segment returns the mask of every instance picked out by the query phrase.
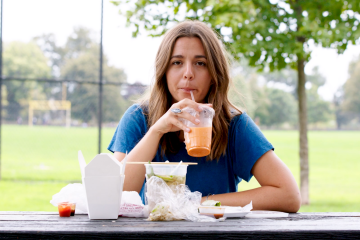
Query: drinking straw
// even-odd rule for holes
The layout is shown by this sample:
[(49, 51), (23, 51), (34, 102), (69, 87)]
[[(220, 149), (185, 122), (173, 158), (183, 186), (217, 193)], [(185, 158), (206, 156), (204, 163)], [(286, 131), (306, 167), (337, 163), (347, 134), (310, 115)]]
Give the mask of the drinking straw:
[(178, 168), (182, 163), (182, 159), (177, 166), (175, 166), (177, 167), (173, 169), (173, 170), (170, 174), (170, 175), (174, 175), (173, 174)]
[(195, 102), (195, 99), (192, 91), (190, 91), (191, 96), (193, 101)]

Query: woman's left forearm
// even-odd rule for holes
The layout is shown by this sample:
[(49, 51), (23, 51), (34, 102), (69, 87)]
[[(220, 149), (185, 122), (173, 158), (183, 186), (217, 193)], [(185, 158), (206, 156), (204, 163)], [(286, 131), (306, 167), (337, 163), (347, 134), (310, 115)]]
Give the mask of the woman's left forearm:
[[(252, 173), (262, 187), (254, 189), (240, 192), (229, 193), (210, 196), (209, 199), (220, 201), (222, 205), (235, 206), (244, 206), (252, 201), (254, 210), (269, 210), (291, 212), (296, 212), (300, 209), (301, 201), (300, 192), (297, 184), (291, 172), (287, 167), (274, 152), (271, 150), (264, 154), (257, 160), (252, 169)], [(202, 202), (207, 198), (203, 197)]]
[[(242, 207), (248, 204), (252, 201), (253, 206), (253, 210), (268, 210), (288, 212), (297, 212), (300, 207), (300, 197), (298, 192), (290, 189), (282, 189), (277, 187), (269, 186), (263, 186), (258, 188), (240, 192), (236, 192), (223, 194), (212, 195), (208, 196), (208, 200), (213, 200), (220, 201), (221, 205), (228, 206), (240, 206)], [(207, 197), (205, 195), (202, 199), (202, 201), (205, 201)]]

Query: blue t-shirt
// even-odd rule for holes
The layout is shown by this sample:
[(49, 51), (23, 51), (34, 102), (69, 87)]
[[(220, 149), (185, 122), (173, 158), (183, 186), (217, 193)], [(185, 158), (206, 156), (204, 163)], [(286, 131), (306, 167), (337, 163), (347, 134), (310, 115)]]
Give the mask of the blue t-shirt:
[[(160, 143), (156, 156), (153, 160), (155, 162), (162, 162), (167, 160), (171, 162), (178, 162), (181, 160), (184, 162), (197, 162), (199, 165), (189, 165), (187, 169), (186, 183), (192, 192), (197, 191), (201, 192), (204, 197), (210, 194), (219, 194), (232, 192), (236, 192), (238, 183), (243, 179), (248, 182), (253, 175), (251, 173), (252, 168), (256, 161), (266, 152), (274, 149), (250, 117), (245, 112), (232, 118), (229, 128), (228, 143), (226, 154), (218, 160), (207, 161), (205, 157), (198, 158), (189, 156), (185, 148), (185, 143), (180, 143), (184, 145), (177, 154), (167, 154), (162, 159)], [(122, 118), (108, 147), (111, 152), (130, 152), (148, 131), (147, 121), (142, 109), (139, 105), (135, 104), (128, 109)], [(145, 195), (145, 181), (140, 194), (144, 203)]]

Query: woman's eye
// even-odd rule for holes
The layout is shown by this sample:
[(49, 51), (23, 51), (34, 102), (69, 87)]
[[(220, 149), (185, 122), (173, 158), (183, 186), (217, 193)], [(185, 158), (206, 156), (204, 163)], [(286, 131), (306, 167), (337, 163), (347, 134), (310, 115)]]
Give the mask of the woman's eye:
[(179, 61), (175, 61), (171, 64), (176, 65), (180, 65), (182, 63)]
[(204, 62), (197, 62), (197, 65), (204, 66), (206, 66), (206, 63)]

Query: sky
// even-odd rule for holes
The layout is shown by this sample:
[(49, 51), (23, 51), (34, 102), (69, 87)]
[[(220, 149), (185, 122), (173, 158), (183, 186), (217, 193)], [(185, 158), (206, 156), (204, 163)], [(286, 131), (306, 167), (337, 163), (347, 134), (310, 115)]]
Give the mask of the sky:
[[(28, 42), (34, 37), (46, 33), (54, 33), (59, 45), (64, 44), (68, 36), (72, 33), (75, 26), (82, 26), (91, 29), (94, 33), (93, 37), (100, 42), (100, 32), (101, 0), (3, 0), (3, 42), (19, 41)], [(154, 74), (154, 62), (156, 53), (162, 38), (155, 38), (147, 37), (145, 33), (136, 38), (132, 38), (131, 29), (126, 27), (126, 19), (118, 13), (119, 8), (111, 4), (109, 0), (104, 0), (103, 43), (104, 53), (108, 56), (110, 64), (123, 69), (127, 75), (127, 78), (130, 83), (139, 82), (146, 84), (150, 84)], [(305, 70), (307, 74), (310, 74), (313, 67), (318, 66), (321, 73), (325, 76), (327, 81), (325, 85), (319, 89), (319, 94), (326, 100), (332, 100), (334, 93), (348, 78), (348, 66), (351, 61), (359, 56), (360, 52), (360, 46), (350, 46), (343, 55), (338, 55), (335, 50), (312, 46), (313, 51), (311, 56), (311, 60), (307, 63)]]

